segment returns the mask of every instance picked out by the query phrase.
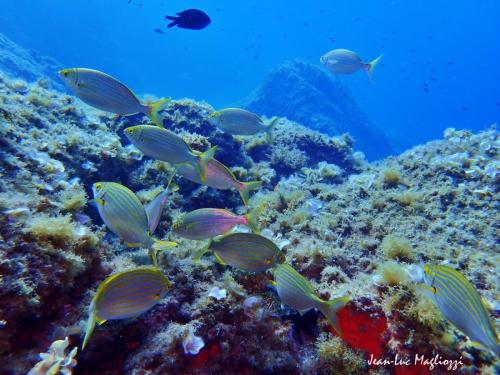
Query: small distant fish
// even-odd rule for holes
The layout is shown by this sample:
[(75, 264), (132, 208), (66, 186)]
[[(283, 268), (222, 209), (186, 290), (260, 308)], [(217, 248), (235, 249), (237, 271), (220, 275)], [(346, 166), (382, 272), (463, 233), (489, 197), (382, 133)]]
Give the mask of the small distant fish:
[(246, 225), (251, 228), (253, 232), (258, 232), (257, 217), (260, 211), (260, 208), (250, 211), (248, 214), (239, 216), (225, 209), (207, 208), (202, 208), (190, 212), (186, 214), (173, 224), (172, 231), (182, 237), (194, 240), (200, 240), (212, 238), (226, 233), (237, 225)]
[(214, 119), (217, 127), (223, 131), (232, 135), (254, 135), (261, 132), (266, 132), (266, 136), (268, 143), (271, 143), (273, 139), (272, 131), (279, 120), (278, 118), (273, 119), (268, 125), (265, 125), (262, 119), (256, 114), (246, 110), (238, 108), (227, 108), (211, 113), (210, 118)]
[(62, 80), (69, 89), (83, 101), (87, 104), (93, 107), (120, 115), (131, 115), (137, 113), (144, 113), (154, 122), (159, 126), (163, 128), (163, 117), (158, 113), (170, 103), (170, 99), (162, 99), (151, 104), (147, 105), (142, 104), (134, 93), (127, 87), (116, 79), (102, 72), (96, 70), (83, 68), (60, 69), (59, 74)]
[(152, 237), (150, 233), (149, 226), (148, 217), (145, 209), (136, 195), (131, 190), (124, 186), (113, 182), (98, 182), (93, 184), (93, 193), (99, 214), (107, 227), (130, 247), (145, 247), (149, 249), (154, 265), (157, 265), (156, 255), (158, 251), (169, 249), (176, 246), (176, 242), (160, 241)]
[(236, 189), (239, 193), (245, 205), (247, 205), (249, 200), (251, 191), (258, 189), (262, 185), (262, 181), (244, 182), (238, 181), (234, 175), (225, 165), (213, 158), (207, 162), (205, 170), (206, 178), (204, 182), (201, 179), (198, 172), (192, 165), (188, 164), (179, 165), (177, 172), (187, 179), (196, 183), (203, 184), (210, 187), (221, 190)]
[(382, 57), (384, 55), (381, 55), (369, 63), (364, 63), (361, 59), (355, 52), (345, 49), (335, 49), (321, 56), (320, 62), (325, 65), (327, 69), (336, 74), (351, 74), (360, 70), (365, 70), (371, 80), (372, 78), (374, 69)]
[(424, 280), (430, 290), (431, 296), (436, 303), (443, 315), (474, 342), (480, 346), (488, 349), (494, 352), (499, 359), (500, 357), (500, 342), (493, 323), (481, 297), (472, 284), (459, 272), (448, 266), (442, 265), (426, 265), (424, 268)]
[(165, 129), (156, 126), (144, 125), (130, 126), (124, 130), (126, 137), (142, 152), (149, 157), (171, 163), (175, 165), (184, 164), (190, 164), (195, 168), (199, 175), (201, 181), (205, 182), (206, 170), (206, 165), (209, 160), (212, 159), (217, 149), (217, 145), (203, 153), (199, 153), (192, 150), (190, 146), (180, 137), (174, 133)]
[(330, 321), (337, 333), (342, 334), (339, 326), (336, 315), (337, 311), (347, 304), (350, 298), (346, 297), (342, 297), (329, 301), (325, 301), (318, 297), (314, 289), (308, 280), (301, 275), (293, 268), (286, 264), (280, 264), (273, 270), (274, 280), (273, 284), (282, 302), (286, 305), (297, 310), (302, 314), (313, 308), (318, 309)]
[(251, 233), (233, 233), (221, 238), (213, 239), (208, 246), (197, 253), (194, 259), (198, 260), (207, 252), (212, 251), (220, 264), (225, 264), (245, 270), (256, 272), (264, 271), (284, 262), (286, 257), (275, 244), (270, 240), (260, 235)]
[(172, 22), (168, 24), (168, 28), (176, 26), (180, 28), (187, 29), (200, 30), (205, 28), (211, 23), (211, 19), (207, 14), (200, 10), (196, 9), (189, 9), (176, 13), (178, 17), (172, 16), (165, 16), (166, 20), (171, 20)]
[(159, 34), (164, 34), (164, 31), (160, 29), (156, 28), (155, 27), (154, 31)]
[(172, 284), (166, 276), (160, 271), (155, 268), (149, 267), (144, 267), (123, 272), (112, 275), (102, 282), (99, 286), (89, 308), (89, 318), (87, 322), (85, 335), (81, 350), (85, 348), (92, 333), (95, 327), (96, 323), (100, 325), (109, 320), (128, 319), (137, 317), (150, 309), (160, 300), (165, 297)]

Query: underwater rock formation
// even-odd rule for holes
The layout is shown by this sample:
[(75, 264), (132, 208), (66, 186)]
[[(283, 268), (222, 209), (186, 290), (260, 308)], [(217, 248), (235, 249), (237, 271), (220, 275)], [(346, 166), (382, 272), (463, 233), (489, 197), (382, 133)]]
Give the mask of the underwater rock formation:
[[(232, 137), (218, 131), (207, 119), (214, 108), (191, 100), (175, 100), (165, 109), (165, 125), (198, 151), (219, 144), (216, 158), (227, 164), (242, 181), (261, 180), (265, 185), (251, 197), (249, 207), (264, 207), (259, 219), (263, 235), (273, 240), (286, 254), (287, 262), (309, 280), (323, 300), (349, 294), (351, 301), (338, 315), (343, 334), (340, 340), (320, 313), (312, 311), (302, 316), (282, 306), (276, 294), (267, 287), (269, 275), (249, 273), (217, 264), (210, 255), (195, 263), (192, 255), (207, 243), (183, 239), (170, 232), (171, 224), (186, 212), (203, 207), (227, 208), (242, 215), (247, 212), (236, 192), (213, 190), (176, 177), (180, 190), (171, 194), (155, 236), (179, 242), (176, 249), (159, 254), (160, 268), (174, 284), (164, 300), (133, 321), (113, 321), (97, 327), (86, 349), (77, 353), (74, 374), (173, 373), (353, 374), (395, 372), (394, 366), (380, 367), (367, 365), (370, 354), (392, 359), (396, 353), (412, 358), (417, 353), (431, 358), (435, 353), (453, 361), (462, 357), (468, 372), (499, 371), (492, 354), (471, 347), (460, 332), (446, 322), (432, 304), (420, 297), (412, 282), (411, 265), (446, 262), (458, 268), (471, 281), (498, 317), (498, 258), (499, 134), (495, 128), (478, 134), (448, 129), (444, 139), (414, 148), (399, 156), (371, 165), (353, 150), (350, 136), (331, 137), (281, 118), (271, 146), (263, 137)], [(14, 80), (0, 75), (0, 275), (0, 374), (23, 374), (35, 366), (52, 342), (69, 337), (69, 348), (81, 345), (82, 323), (88, 318), (88, 306), (97, 287), (109, 274), (149, 264), (147, 249), (127, 248), (107, 230), (89, 201), (91, 185), (97, 181), (114, 181), (127, 185), (146, 203), (167, 183), (173, 167), (143, 156), (123, 136), (124, 127), (149, 122), (146, 116), (115, 117), (88, 107), (75, 98), (34, 83), (24, 83), (26, 90), (18, 91)], [(430, 374), (427, 367), (407, 369)]]
[(60, 82), (57, 77), (57, 71), (63, 67), (55, 60), (46, 56), (41, 56), (34, 51), (23, 48), (11, 40), (5, 35), (0, 32), (0, 72), (5, 73), (14, 78), (19, 78), (24, 80), (30, 82), (46, 78), (57, 88), (62, 90), (64, 86)]
[(379, 159), (392, 153), (392, 148), (385, 134), (371, 122), (358, 106), (352, 94), (340, 81), (314, 65), (298, 61), (288, 61), (271, 71), (259, 88), (244, 101), (244, 107), (254, 112), (270, 116), (277, 116), (284, 117), (326, 134), (334, 135), (348, 133), (355, 139), (354, 148), (365, 153), (369, 159)]

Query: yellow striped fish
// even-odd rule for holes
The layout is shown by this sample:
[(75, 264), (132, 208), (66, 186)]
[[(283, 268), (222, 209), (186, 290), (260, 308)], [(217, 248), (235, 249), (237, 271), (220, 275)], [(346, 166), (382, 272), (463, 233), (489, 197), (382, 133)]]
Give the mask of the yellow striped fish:
[(257, 221), (257, 217), (263, 209), (263, 205), (249, 212), (248, 214), (239, 216), (225, 209), (207, 208), (197, 209), (186, 214), (173, 224), (172, 231), (181, 237), (193, 240), (200, 240), (212, 238), (227, 233), (237, 225), (245, 225), (251, 228), (253, 232), (259, 232)]
[(198, 261), (207, 251), (213, 251), (219, 263), (226, 264), (248, 271), (258, 272), (267, 270), (285, 261), (284, 255), (276, 245), (270, 240), (262, 236), (251, 233), (234, 233), (211, 241), (209, 245), (197, 253), (194, 259)]
[(266, 138), (269, 144), (273, 141), (272, 131), (279, 119), (277, 118), (271, 121), (268, 125), (264, 124), (263, 120), (255, 113), (239, 108), (227, 108), (212, 113), (210, 116), (215, 122), (217, 127), (228, 134), (235, 135), (254, 135), (261, 132), (266, 132)]
[(327, 69), (336, 74), (351, 74), (356, 72), (359, 70), (365, 70), (371, 80), (375, 67), (382, 57), (381, 55), (369, 63), (363, 62), (359, 56), (355, 52), (345, 49), (335, 49), (321, 56), (320, 61)]
[(197, 171), (201, 181), (205, 181), (206, 167), (208, 161), (212, 159), (217, 149), (217, 145), (212, 147), (204, 153), (200, 153), (191, 149), (191, 147), (180, 137), (174, 133), (156, 126), (141, 125), (125, 128), (125, 134), (130, 141), (142, 152), (149, 157), (171, 163), (175, 165), (187, 164)]
[(480, 347), (486, 348), (494, 352), (500, 358), (500, 342), (493, 323), (485, 306), (479, 294), (472, 284), (459, 272), (450, 267), (443, 265), (426, 265), (424, 268), (424, 281), (430, 287), (431, 295), (442, 313), (445, 317)]
[(157, 125), (163, 127), (163, 119), (159, 112), (165, 108), (171, 99), (163, 99), (149, 105), (142, 104), (135, 94), (127, 87), (116, 79), (102, 72), (96, 70), (84, 68), (72, 68), (59, 71), (59, 75), (67, 87), (84, 102), (93, 107), (120, 115), (129, 115), (137, 113), (143, 113), (150, 117)]
[(309, 281), (301, 275), (293, 268), (286, 264), (279, 264), (273, 271), (275, 281), (272, 283), (276, 289), (279, 297), (284, 304), (303, 313), (313, 308), (317, 309), (330, 321), (337, 333), (342, 334), (338, 323), (336, 313), (340, 309), (349, 302), (349, 297), (342, 297), (334, 299), (330, 301), (325, 301), (319, 298)]
[(154, 265), (157, 265), (156, 255), (158, 251), (168, 249), (176, 246), (176, 242), (160, 241), (150, 236), (148, 217), (145, 209), (136, 195), (128, 188), (120, 184), (112, 182), (98, 182), (93, 184), (93, 195), (100, 215), (106, 226), (130, 247), (145, 247), (149, 249)]
[(245, 205), (247, 205), (250, 198), (250, 193), (254, 190), (258, 189), (263, 183), (260, 181), (244, 182), (238, 181), (232, 172), (223, 164), (214, 158), (212, 158), (207, 162), (205, 170), (206, 178), (204, 183), (200, 178), (196, 170), (190, 164), (180, 165), (177, 171), (185, 178), (196, 183), (202, 184), (216, 189), (223, 190), (234, 189), (238, 191)]
[(171, 283), (167, 277), (160, 271), (155, 268), (149, 267), (144, 267), (123, 272), (112, 275), (102, 282), (99, 286), (89, 308), (89, 318), (87, 322), (85, 335), (82, 347), (83, 351), (95, 327), (96, 323), (100, 325), (109, 320), (127, 319), (137, 317), (152, 308), (160, 299), (164, 298), (167, 292), (171, 287)]

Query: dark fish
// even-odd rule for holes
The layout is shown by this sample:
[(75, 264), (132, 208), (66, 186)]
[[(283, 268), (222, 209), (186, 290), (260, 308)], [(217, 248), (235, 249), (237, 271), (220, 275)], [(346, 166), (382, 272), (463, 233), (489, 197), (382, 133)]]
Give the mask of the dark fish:
[(161, 29), (155, 28), (154, 31), (159, 34), (164, 34), (164, 33)]
[(165, 18), (172, 21), (172, 22), (168, 24), (168, 28), (176, 26), (180, 28), (198, 30), (204, 29), (206, 27), (211, 23), (211, 20), (207, 14), (200, 10), (196, 9), (189, 9), (177, 13), (177, 17), (173, 16), (166, 16)]

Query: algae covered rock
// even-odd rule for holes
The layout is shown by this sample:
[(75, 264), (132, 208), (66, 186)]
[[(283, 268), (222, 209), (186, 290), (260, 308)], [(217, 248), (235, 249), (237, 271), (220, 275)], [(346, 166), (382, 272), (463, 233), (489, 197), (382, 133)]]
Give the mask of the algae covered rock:
[(244, 105), (247, 109), (270, 117), (275, 116), (285, 117), (326, 134), (337, 135), (348, 133), (355, 139), (354, 148), (362, 151), (371, 159), (378, 159), (388, 155), (393, 151), (385, 133), (372, 123), (359, 107), (350, 91), (337, 79), (329, 75), (317, 66), (299, 61), (288, 61), (271, 71), (262, 84), (244, 101)]

